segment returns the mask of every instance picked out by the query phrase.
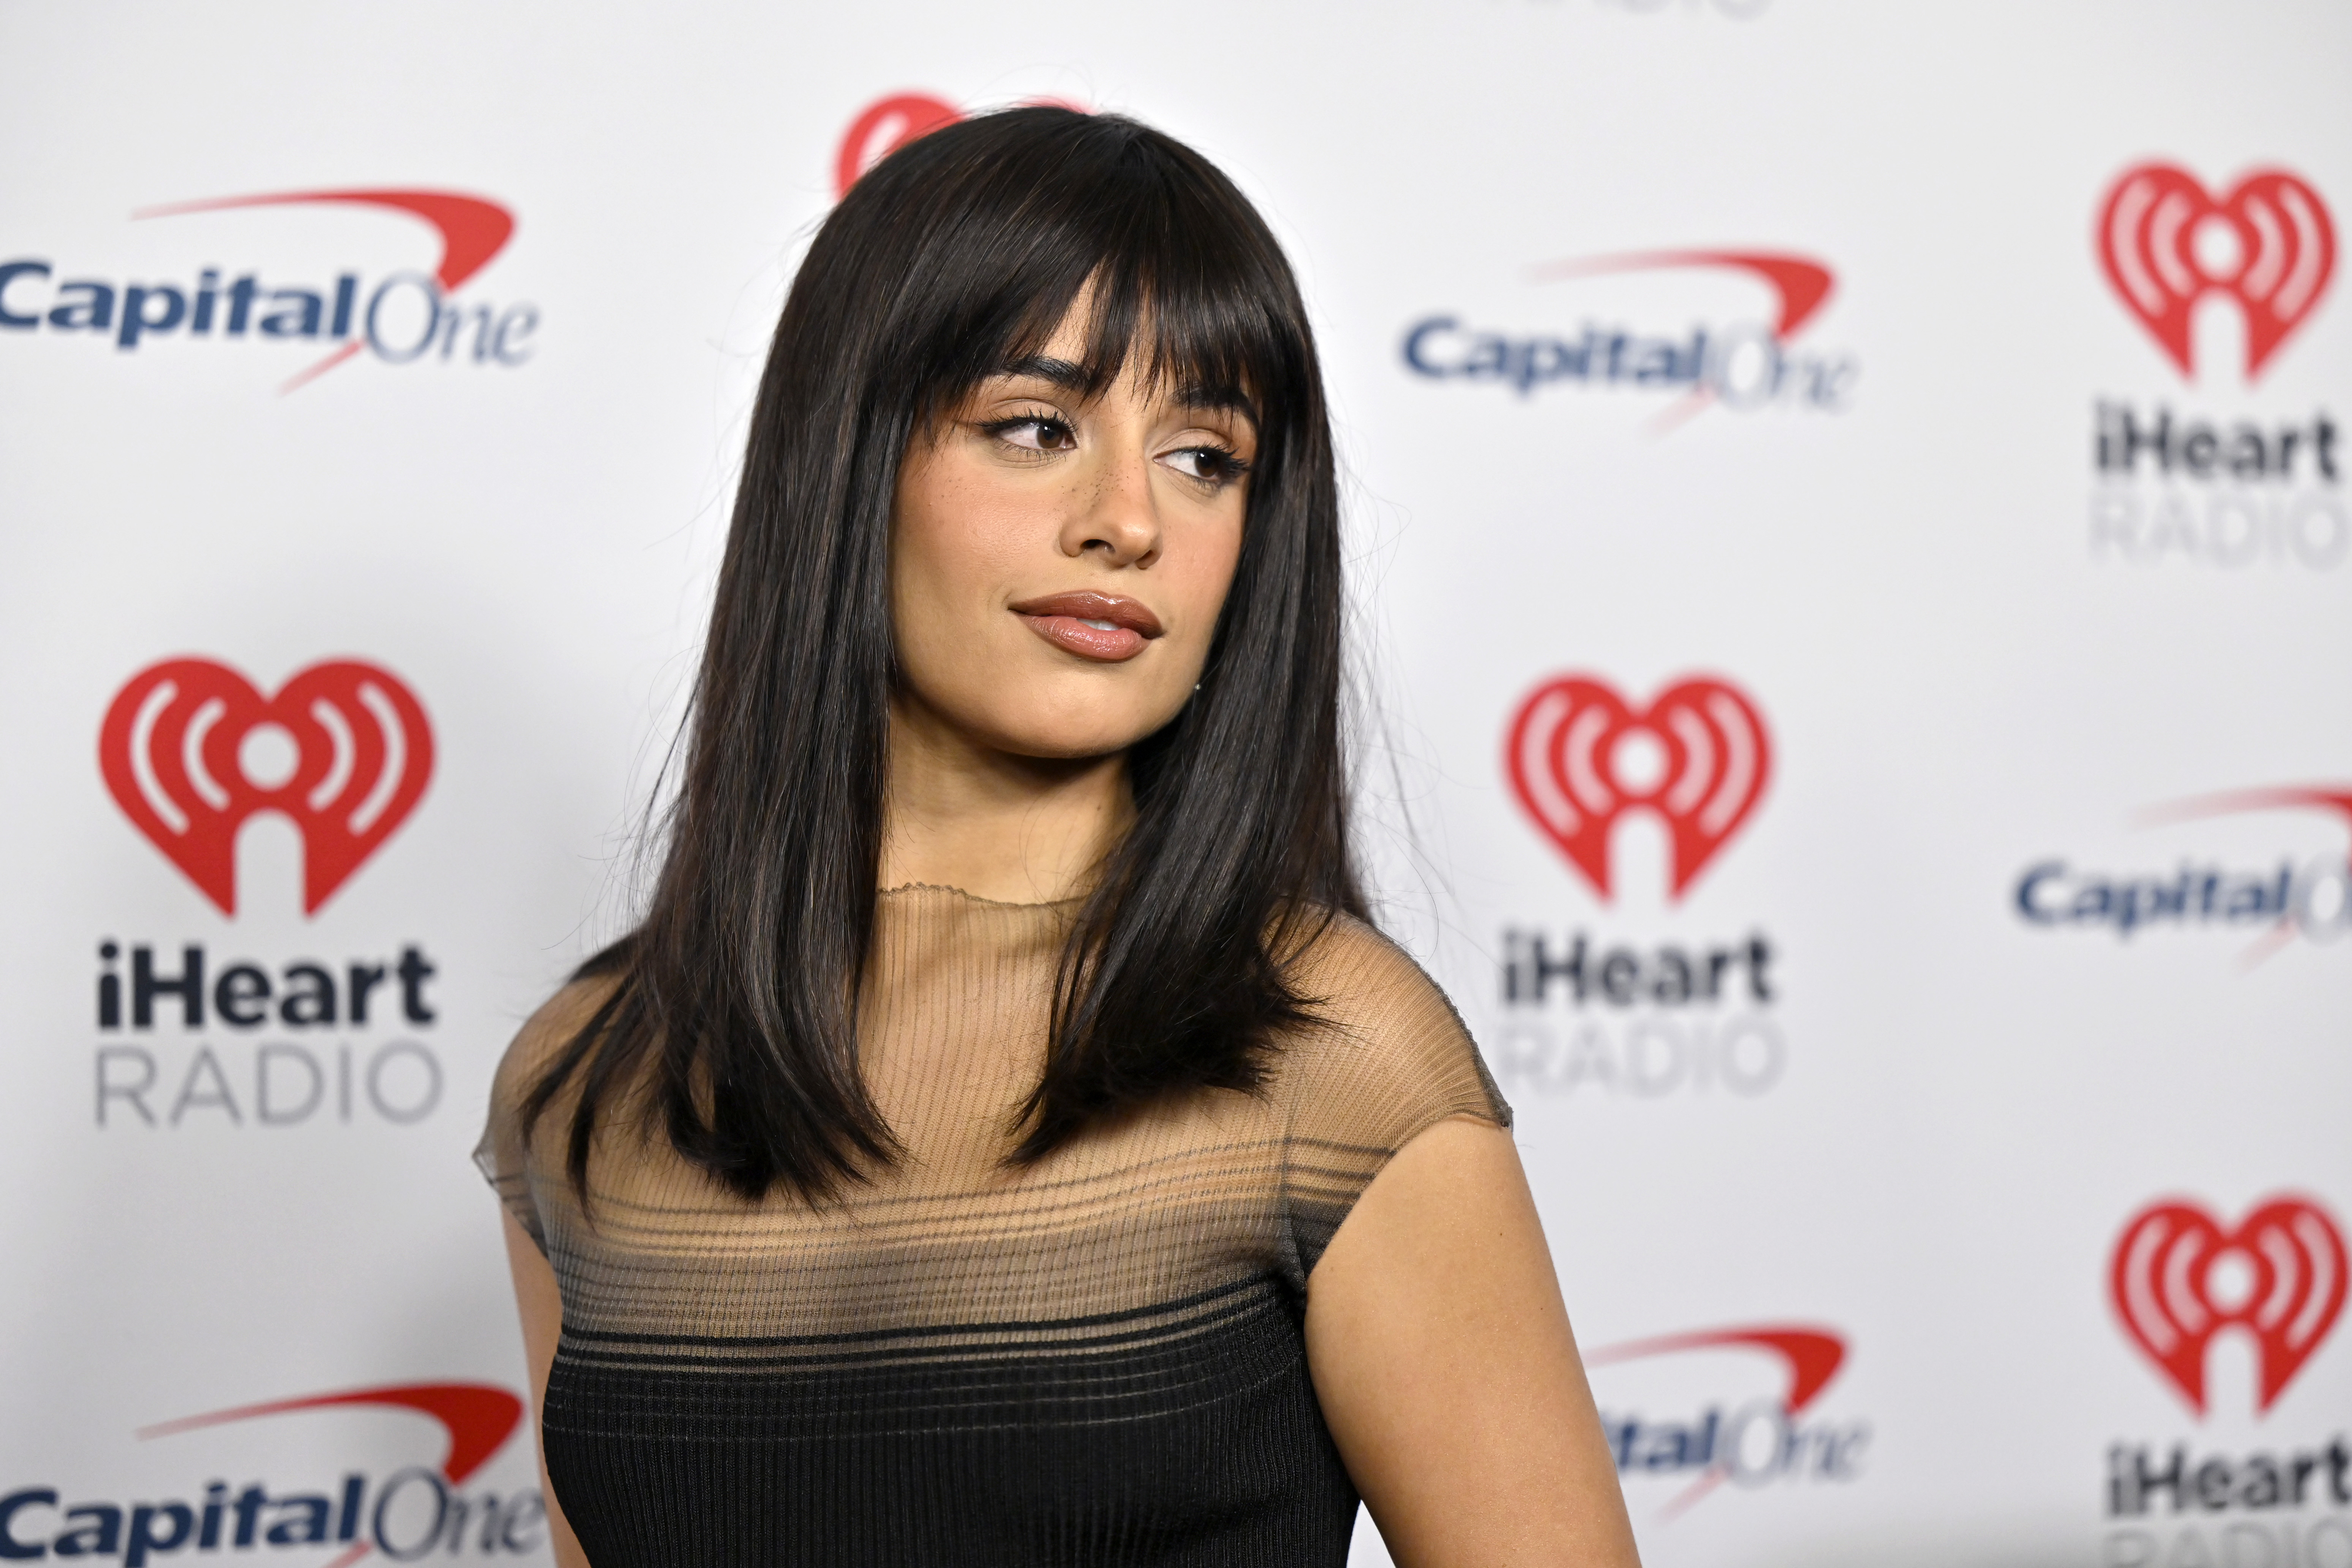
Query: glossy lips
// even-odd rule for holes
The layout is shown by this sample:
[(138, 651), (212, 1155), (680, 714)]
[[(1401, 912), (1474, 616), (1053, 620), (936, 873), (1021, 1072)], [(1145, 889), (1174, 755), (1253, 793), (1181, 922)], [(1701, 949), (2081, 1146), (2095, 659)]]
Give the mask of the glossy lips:
[(1163, 632), (1159, 618), (1147, 607), (1130, 599), (1088, 591), (1078, 591), (1043, 596), (1009, 607), (1047, 641), (1080, 657), (1105, 663), (1121, 663), (1139, 653), (1148, 642)]

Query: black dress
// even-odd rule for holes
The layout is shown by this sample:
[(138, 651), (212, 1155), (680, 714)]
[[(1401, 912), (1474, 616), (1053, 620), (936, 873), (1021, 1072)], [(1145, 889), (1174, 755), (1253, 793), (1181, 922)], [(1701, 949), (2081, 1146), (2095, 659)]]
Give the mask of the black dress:
[(1359, 1500), (1326, 1428), (1308, 1375), (1302, 1328), (1307, 1281), (1325, 1245), (1387, 1157), (1417, 1132), (1452, 1114), (1506, 1124), (1509, 1115), (1452, 1007), (1410, 959), (1368, 926), (1343, 920), (1303, 960), (1302, 988), (1330, 1023), (1287, 1042), (1259, 1094), (1202, 1090), (1087, 1135), (1028, 1169), (1002, 1165), (1010, 1117), (1036, 1079), (1054, 964), (1074, 905), (993, 904), (949, 889), (912, 887), (883, 894), (860, 1064), (907, 1156), (822, 1208), (780, 1196), (748, 1205), (627, 1127), (602, 1130), (592, 1164), (593, 1225), (562, 1178), (563, 1102), (526, 1151), (512, 1113), (522, 1090), (593, 998), (560, 998), (508, 1051), (478, 1157), (513, 1214), (547, 1251), (562, 1290), (564, 1327), (547, 1391), (542, 1440), (554, 1489), (594, 1568), (800, 1564), (1344, 1564)]

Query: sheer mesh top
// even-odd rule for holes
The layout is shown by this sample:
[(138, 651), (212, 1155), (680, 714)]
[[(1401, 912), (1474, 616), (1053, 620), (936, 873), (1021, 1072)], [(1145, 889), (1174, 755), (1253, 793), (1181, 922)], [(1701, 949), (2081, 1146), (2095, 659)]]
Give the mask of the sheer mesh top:
[(1040, 1071), (1052, 977), (1074, 905), (1000, 905), (942, 888), (911, 887), (883, 894), (860, 1036), (861, 1068), (905, 1155), (822, 1207), (781, 1195), (745, 1203), (626, 1124), (601, 1129), (592, 1162), (593, 1222), (561, 1169), (569, 1105), (559, 1100), (527, 1146), (513, 1113), (539, 1070), (593, 1004), (575, 988), (522, 1031), (501, 1063), (479, 1161), (515, 1218), (548, 1254), (562, 1291), (563, 1327), (542, 1418), (546, 1457), (557, 1494), (595, 1568), (662, 1563), (1343, 1563), (1358, 1500), (1328, 1436), (1307, 1375), (1302, 1326), (1307, 1276), (1360, 1192), (1408, 1138), (1452, 1114), (1506, 1124), (1509, 1114), (1451, 1006), (1408, 957), (1367, 925), (1342, 919), (1299, 962), (1298, 985), (1328, 1023), (1286, 1040), (1259, 1092), (1197, 1090), (1095, 1129), (1033, 1166), (1006, 1166), (1010, 1122)]

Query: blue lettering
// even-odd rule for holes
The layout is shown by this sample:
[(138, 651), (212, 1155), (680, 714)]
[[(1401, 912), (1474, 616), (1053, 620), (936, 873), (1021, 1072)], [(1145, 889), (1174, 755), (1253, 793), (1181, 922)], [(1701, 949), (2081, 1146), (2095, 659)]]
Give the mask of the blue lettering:
[[(1779, 341), (1769, 330), (1758, 326), (1735, 327), (1717, 345), (1706, 371), (1707, 383), (1727, 407), (1748, 411), (1768, 404), (1779, 394), (1786, 368)], [(1753, 375), (1741, 373), (1744, 366), (1754, 366)]]
[[(383, 361), (398, 365), (415, 361), (429, 350), (439, 329), (443, 307), (442, 295), (436, 279), (417, 272), (404, 272), (386, 277), (371, 294), (363, 319), (365, 338), (371, 349)], [(414, 343), (401, 348), (387, 342), (380, 315), (395, 289), (410, 287), (420, 291), (425, 308), (421, 329)]]
[(535, 330), (540, 322), (536, 308), (525, 305), (511, 308), (500, 318), (493, 329), (491, 343), (491, 356), (503, 365), (515, 366), (527, 362), (530, 354), (524, 342)]
[(210, 334), (217, 298), (219, 274), (216, 269), (208, 267), (200, 273), (189, 329), (192, 336)]
[(1518, 373), (1513, 379), (1521, 396), (1528, 395), (1538, 383), (1566, 377), (1582, 377), (1585, 370), (1585, 357), (1577, 348), (1556, 339), (1530, 340), (1520, 348)]
[(5, 301), (6, 288), (17, 277), (27, 274), (43, 277), (50, 277), (51, 269), (49, 263), (35, 260), (21, 260), (0, 265), (0, 327), (22, 329), (37, 328), (40, 319), (37, 309), (34, 315), (19, 315), (8, 310)]
[[(1756, 1486), (1769, 1480), (1787, 1468), (1793, 1453), (1793, 1433), (1785, 1409), (1775, 1402), (1757, 1402), (1742, 1408), (1729, 1418), (1718, 1451), (1718, 1461), (1737, 1485)], [(1763, 1452), (1749, 1438), (1749, 1432), (1759, 1430), (1759, 1422), (1768, 1441)]]
[(273, 308), (259, 323), (261, 332), (268, 336), (281, 338), (292, 337), (315, 338), (320, 335), (324, 317), (324, 303), (316, 292), (300, 288), (280, 288), (273, 291), (268, 298)]
[(2035, 891), (2044, 882), (2063, 877), (2066, 869), (2063, 862), (2051, 862), (2038, 865), (2028, 871), (2019, 883), (2015, 897), (2020, 915), (2029, 921), (2043, 925), (2056, 925), (2064, 917), (2036, 904), (2034, 897)]
[(1681, 357), (1673, 342), (1663, 340), (1643, 340), (1636, 345), (1638, 355), (1633, 377), (1637, 384), (1647, 385), (1671, 384), (1696, 378), (1682, 374)]
[(499, 1523), (499, 1541), (508, 1552), (524, 1554), (536, 1551), (541, 1543), (537, 1536), (518, 1537), (520, 1532), (531, 1531), (543, 1522), (546, 1512), (544, 1500), (540, 1492), (535, 1490), (518, 1495)]
[(1433, 335), (1456, 331), (1459, 321), (1447, 316), (1430, 319), (1415, 326), (1405, 339), (1402, 352), (1407, 365), (1418, 373), (1432, 377), (1443, 377), (1451, 373), (1460, 373), (1432, 363), (1423, 357), (1423, 342)]
[[(173, 1552), (181, 1549), (195, 1528), (194, 1513), (187, 1505), (175, 1501), (159, 1505), (139, 1504), (132, 1509), (129, 1535), (124, 1552), (124, 1568), (143, 1568), (150, 1552)], [(162, 1537), (154, 1533), (154, 1522), (159, 1514), (170, 1522), (172, 1532)]]
[(47, 1555), (46, 1544), (21, 1541), (14, 1533), (13, 1523), (17, 1511), (28, 1507), (55, 1509), (58, 1493), (49, 1489), (31, 1488), (19, 1490), (0, 1499), (0, 1560), (36, 1560)]
[(1646, 1429), (1647, 1446), (1637, 1460), (1642, 1468), (1654, 1470), (1675, 1470), (1692, 1468), (1696, 1462), (1693, 1458), (1691, 1437), (1686, 1428), (1674, 1425), (1662, 1425)]
[[(450, 1500), (446, 1486), (436, 1471), (412, 1466), (392, 1476), (380, 1493), (372, 1518), (372, 1540), (389, 1560), (402, 1563), (417, 1561), (431, 1552), (440, 1538), (447, 1520)], [(387, 1512), (404, 1488), (412, 1480), (420, 1481), (430, 1487), (434, 1501), (431, 1525), (412, 1543), (397, 1549), (386, 1536)]]
[[(78, 280), (59, 285), (59, 302), (48, 312), (50, 325), (65, 329), (109, 330), (112, 328), (115, 291), (110, 285), (96, 281)], [(76, 293), (81, 297), (69, 302), (65, 297)]]
[(58, 1556), (112, 1555), (121, 1550), (122, 1511), (111, 1504), (80, 1504), (66, 1511), (66, 1521), (74, 1527), (55, 1540), (54, 1550)]
[[(168, 331), (177, 327), (186, 315), (187, 301), (181, 290), (166, 286), (149, 287), (133, 284), (125, 288), (118, 346), (121, 350), (134, 349), (142, 333)], [(161, 301), (162, 315), (151, 315), (146, 308), (151, 299)]]
[(257, 278), (251, 274), (239, 277), (233, 282), (228, 292), (229, 310), (225, 330), (227, 336), (243, 336), (247, 330), (251, 309), (258, 288)]
[(313, 1493), (271, 1499), (270, 1506), (281, 1514), (266, 1528), (265, 1541), (272, 1546), (320, 1543), (328, 1542), (331, 1505), (327, 1498)]
[(353, 1472), (345, 1475), (335, 1539), (340, 1542), (350, 1542), (357, 1534), (366, 1479), (361, 1473)]
[(1477, 379), (1507, 379), (1509, 374), (1510, 350), (1507, 340), (1496, 336), (1487, 336), (1476, 340), (1476, 348), (1457, 369), (1456, 373)]

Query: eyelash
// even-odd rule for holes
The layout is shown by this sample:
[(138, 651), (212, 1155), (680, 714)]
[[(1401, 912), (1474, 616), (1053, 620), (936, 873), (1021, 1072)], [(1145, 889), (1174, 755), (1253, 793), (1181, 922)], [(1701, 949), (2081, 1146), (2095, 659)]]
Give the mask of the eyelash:
[[(1248, 473), (1252, 465), (1228, 445), (1204, 442), (1180, 448), (1168, 455), (1192, 455), (1200, 456), (1207, 472), (1200, 476), (1184, 476), (1212, 488), (1222, 488)], [(1062, 448), (1058, 442), (1069, 440), (1073, 434), (1066, 421), (1043, 413), (1017, 414), (981, 423), (978, 427), (986, 435), (1000, 441), (1013, 432), (1029, 426), (1060, 433), (1055, 447), (1036, 451), (1004, 443), (1026, 460), (1041, 460)]]
[(1196, 482), (1221, 488), (1249, 473), (1251, 465), (1230, 447), (1218, 444), (1201, 444), (1180, 449), (1182, 453), (1197, 455), (1204, 460), (1202, 465), (1208, 471), (1196, 478)]
[[(1041, 431), (1051, 430), (1060, 433), (1056, 443), (1070, 438), (1073, 433), (1066, 422), (1048, 413), (1023, 413), (983, 423), (977, 427), (985, 434), (1001, 441), (1012, 432), (1027, 427), (1038, 427)], [(1047, 450), (1029, 454), (1034, 456), (1041, 457), (1048, 455)], [(1014, 450), (1029, 453), (1029, 449), (1015, 446)]]

